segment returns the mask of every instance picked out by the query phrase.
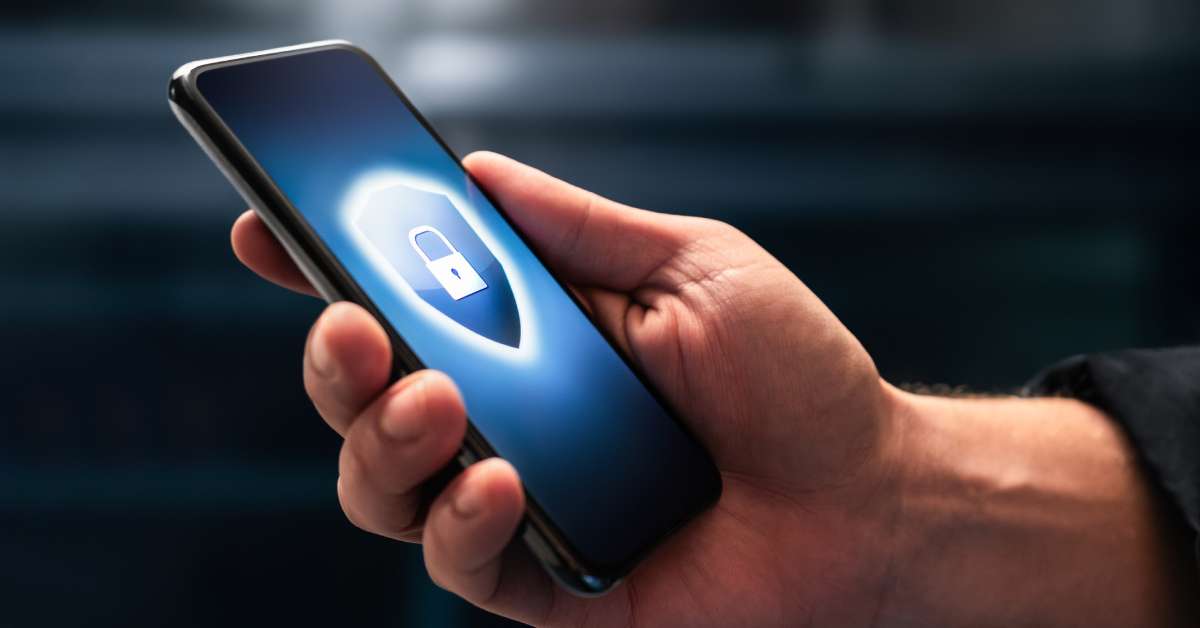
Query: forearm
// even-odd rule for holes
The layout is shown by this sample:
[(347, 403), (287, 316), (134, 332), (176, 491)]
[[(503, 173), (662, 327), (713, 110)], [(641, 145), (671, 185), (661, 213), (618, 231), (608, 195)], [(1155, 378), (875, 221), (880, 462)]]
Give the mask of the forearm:
[(1190, 548), (1142, 472), (1121, 430), (1107, 417), (1087, 404), (1067, 399), (951, 399), (895, 392), (897, 423), (903, 427), (901, 505), (891, 586), (883, 609), (893, 625), (1100, 626), (1196, 625), (1198, 588)]

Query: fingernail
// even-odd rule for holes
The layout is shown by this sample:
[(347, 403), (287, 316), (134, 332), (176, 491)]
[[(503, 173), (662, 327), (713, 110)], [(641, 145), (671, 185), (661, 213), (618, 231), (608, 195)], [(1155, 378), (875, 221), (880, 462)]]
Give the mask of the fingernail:
[(417, 440), (424, 434), (425, 424), (418, 415), (419, 410), (414, 402), (414, 395), (424, 394), (421, 389), (425, 384), (420, 381), (412, 383), (396, 394), (387, 403), (381, 423), (381, 428), (388, 437), (402, 443), (409, 443)]
[(482, 487), (478, 482), (474, 483), (467, 482), (460, 488), (452, 501), (452, 507), (456, 515), (462, 519), (470, 519), (479, 513), (483, 507)]
[(322, 323), (318, 322), (317, 327), (313, 332), (313, 336), (310, 346), (309, 351), (311, 363), (314, 370), (318, 375), (324, 378), (332, 378), (335, 369), (331, 352), (320, 328)]

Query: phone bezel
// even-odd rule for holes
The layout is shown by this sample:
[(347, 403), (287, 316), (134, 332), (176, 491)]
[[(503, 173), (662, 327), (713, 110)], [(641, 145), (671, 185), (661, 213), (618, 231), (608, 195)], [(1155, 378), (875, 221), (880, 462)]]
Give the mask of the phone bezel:
[[(349, 300), (367, 309), (385, 328), (393, 346), (395, 359), (394, 378), (426, 367), (365, 292), (358, 285), (307, 222), (199, 92), (195, 81), (201, 73), (211, 69), (333, 49), (350, 51), (368, 62), (424, 129), (470, 178), (460, 159), (372, 56), (346, 40), (330, 40), (190, 62), (180, 67), (171, 78), (167, 97), (178, 117), (251, 206), (263, 218), (326, 301)], [(520, 533), (527, 545), (561, 584), (582, 595), (600, 595), (611, 588), (666, 538), (717, 502), (721, 492), (721, 476), (709, 457), (707, 477), (695, 479), (707, 483), (706, 498), (662, 534), (634, 551), (627, 559), (612, 564), (583, 557), (527, 490), (525, 523)], [(502, 207), (481, 186), (476, 186), (555, 280), (584, 316), (591, 320), (606, 341), (673, 420), (696, 445), (705, 448), (656, 389), (620, 350), (611, 337), (597, 324), (577, 297), (549, 267)], [(464, 467), (477, 460), (498, 455), (470, 420), (458, 464)]]

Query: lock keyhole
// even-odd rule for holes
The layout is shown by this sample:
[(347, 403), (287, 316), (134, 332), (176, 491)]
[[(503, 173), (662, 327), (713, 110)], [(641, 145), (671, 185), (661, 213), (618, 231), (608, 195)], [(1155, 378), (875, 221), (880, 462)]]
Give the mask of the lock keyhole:
[(461, 279), (461, 276), (459, 272), (456, 268), (451, 268), (452, 273), (457, 279)]

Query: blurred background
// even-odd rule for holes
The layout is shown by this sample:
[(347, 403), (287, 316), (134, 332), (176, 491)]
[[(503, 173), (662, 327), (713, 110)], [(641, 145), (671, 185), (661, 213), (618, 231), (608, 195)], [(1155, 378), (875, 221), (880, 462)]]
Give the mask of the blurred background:
[(1200, 159), (1200, 6), (1192, 0), (741, 0), (610, 0), (599, 4), (556, 0), (231, 0), (181, 3), (125, 0), (106, 2), (4, 3), (0, 17), (0, 337), (6, 359), (0, 373), (0, 529), (0, 626), (247, 625), (502, 626), (427, 583), (417, 548), (372, 538), (344, 523), (334, 495), (338, 438), (319, 421), (301, 391), (301, 345), (320, 304), (259, 282), (229, 253), (227, 229), (244, 205), (170, 115), (164, 96), (172, 69), (192, 59), (332, 37), (350, 38), (376, 55), (457, 151), (496, 149), (625, 203), (728, 220), (757, 238), (820, 294), (861, 338), (891, 381), (961, 384), (984, 390), (1011, 390), (1046, 364), (1069, 354), (1121, 347), (1178, 344), (1200, 340)]

